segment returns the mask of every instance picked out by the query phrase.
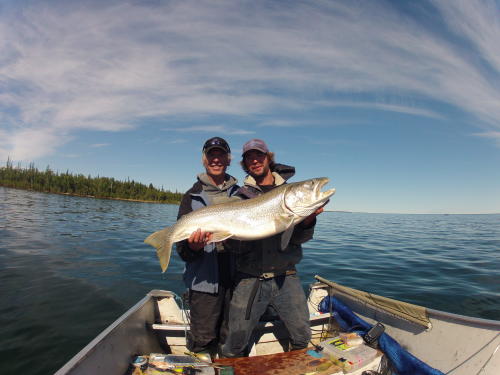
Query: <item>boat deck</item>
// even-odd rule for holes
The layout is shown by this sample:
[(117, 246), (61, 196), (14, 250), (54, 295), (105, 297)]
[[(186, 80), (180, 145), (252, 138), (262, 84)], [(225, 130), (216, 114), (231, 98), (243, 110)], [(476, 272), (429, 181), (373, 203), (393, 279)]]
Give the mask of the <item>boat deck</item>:
[[(228, 372), (237, 375), (301, 375), (305, 374), (326, 375), (344, 375), (342, 367), (338, 366), (326, 357), (319, 354), (316, 357), (313, 349), (307, 348), (300, 350), (264, 355), (256, 357), (222, 358), (216, 359), (212, 365), (208, 366), (197, 367), (196, 371), (199, 375), (208, 374), (226, 374), (224, 367), (229, 367), (232, 371)], [(167, 371), (171, 373), (177, 372), (149, 366), (141, 370), (132, 366), (131, 365), (123, 375), (162, 375)], [(365, 370), (372, 370), (377, 368), (383, 353), (379, 353), (378, 357), (367, 363), (363, 368), (359, 368), (349, 373), (349, 375), (359, 375)]]
[(258, 359), (254, 357), (231, 358), (217, 359), (214, 364), (233, 367), (235, 375), (297, 375), (309, 373), (313, 373), (316, 375), (332, 375), (343, 374), (342, 369), (325, 358), (316, 358), (306, 353), (309, 349), (302, 349), (302, 350), (259, 356)]

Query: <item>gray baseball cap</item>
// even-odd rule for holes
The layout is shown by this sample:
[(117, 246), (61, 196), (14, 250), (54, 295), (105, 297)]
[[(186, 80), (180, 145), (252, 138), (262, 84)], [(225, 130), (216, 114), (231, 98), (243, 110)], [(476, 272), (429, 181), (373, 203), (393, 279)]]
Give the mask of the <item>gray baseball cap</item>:
[(251, 150), (257, 150), (267, 154), (268, 152), (269, 154), (269, 150), (266, 144), (263, 140), (259, 139), (252, 139), (250, 140), (244, 144), (242, 152), (242, 155)]

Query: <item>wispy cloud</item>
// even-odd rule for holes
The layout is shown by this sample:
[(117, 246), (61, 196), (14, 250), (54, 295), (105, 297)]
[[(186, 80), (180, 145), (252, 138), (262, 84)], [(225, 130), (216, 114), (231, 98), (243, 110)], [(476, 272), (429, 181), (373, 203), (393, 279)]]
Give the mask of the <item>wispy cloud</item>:
[(495, 73), (500, 72), (500, 45), (498, 39), (500, 28), (499, 12), (499, 3), (493, 0), (475, 1), (462, 0), (454, 2), (453, 6), (450, 6), (444, 2), (433, 0), (434, 5), (439, 8), (447, 24), (459, 35), (469, 41), (471, 46), (474, 47), (484, 63), (489, 64)]
[(0, 131), (0, 158), (6, 159), (10, 156), (13, 160), (33, 160), (55, 152), (59, 146), (63, 144), (71, 138), (64, 133), (58, 132), (54, 129), (48, 128), (21, 128), (14, 131)]
[[(500, 129), (500, 20), (500, 6), (494, 0), (476, 1), (462, 0), (432, 3), (442, 18), (433, 25), (422, 25), (419, 18), (403, 14), (388, 3), (371, 1), (345, 2), (318, 1), (307, 3), (252, 3), (229, 1), (179, 1), (163, 2), (91, 1), (69, 2), (56, 0), (49, 2), (23, 2), (3, 8), (0, 17), (0, 158), (33, 159), (52, 153), (78, 129), (117, 131), (138, 127), (144, 119), (207, 114), (246, 116), (310, 109), (329, 101), (334, 106), (340, 94), (365, 93), (391, 98), (416, 98), (422, 101), (436, 101), (463, 111), (487, 132)], [(350, 104), (428, 117), (442, 116), (426, 106), (395, 105), (389, 100), (387, 104), (359, 102)], [(222, 125), (214, 127), (188, 127), (183, 131), (224, 131), (230, 134), (251, 134), (247, 131)], [(443, 22), (447, 32), (442, 34), (435, 29)]]
[(396, 112), (416, 116), (440, 119), (446, 118), (441, 114), (421, 106), (387, 103), (383, 103), (375, 101), (371, 102), (367, 101), (357, 101), (335, 100), (331, 100), (327, 101), (321, 101), (316, 104), (328, 107), (345, 107), (369, 109), (384, 111)]
[(198, 132), (206, 133), (210, 133), (240, 135), (245, 135), (254, 134), (255, 132), (247, 130), (234, 128), (229, 127), (220, 125), (209, 125), (205, 126), (192, 126), (177, 128), (167, 128), (163, 130), (168, 131), (172, 131), (184, 133), (189, 133), (193, 132), (200, 133)]
[(70, 154), (65, 154), (61, 155), (65, 158), (68, 158), (75, 159), (79, 158), (83, 155), (79, 154), (75, 154), (74, 153)]
[(93, 148), (100, 148), (110, 146), (110, 144), (108, 143), (100, 143), (96, 144), (91, 144), (90, 147)]
[(269, 121), (265, 121), (261, 123), (258, 124), (258, 126), (267, 127), (285, 127), (283, 128), (290, 127), (297, 127), (304, 126), (304, 122), (303, 121), (289, 120), (271, 120)]
[(172, 139), (174, 140), (170, 140), (166, 143), (173, 144), (180, 144), (185, 143), (188, 141), (185, 139)]
[(500, 147), (500, 131), (488, 131), (490, 132), (485, 132), (472, 134), (475, 136), (487, 138), (494, 140), (499, 147)]

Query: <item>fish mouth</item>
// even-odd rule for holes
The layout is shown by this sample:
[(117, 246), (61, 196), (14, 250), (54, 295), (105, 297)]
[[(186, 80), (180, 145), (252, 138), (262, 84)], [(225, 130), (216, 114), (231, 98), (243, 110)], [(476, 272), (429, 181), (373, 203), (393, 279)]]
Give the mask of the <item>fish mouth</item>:
[(323, 178), (317, 178), (316, 185), (314, 189), (314, 193), (317, 198), (318, 202), (327, 202), (330, 197), (335, 193), (336, 189), (334, 188), (325, 191), (321, 191), (322, 188), (329, 182), (329, 178), (325, 177), (321, 177)]

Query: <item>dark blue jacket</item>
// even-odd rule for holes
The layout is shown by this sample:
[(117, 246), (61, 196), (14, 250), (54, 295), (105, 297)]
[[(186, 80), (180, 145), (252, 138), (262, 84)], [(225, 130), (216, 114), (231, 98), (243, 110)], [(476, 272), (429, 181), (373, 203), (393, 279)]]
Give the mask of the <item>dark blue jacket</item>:
[[(176, 249), (180, 256), (185, 262), (185, 267), (183, 278), (185, 284), (187, 288), (197, 291), (209, 293), (217, 293), (219, 284), (222, 279), (227, 280), (231, 279), (234, 273), (234, 260), (232, 254), (226, 251), (221, 252), (216, 249), (216, 245), (219, 246), (219, 250), (224, 250), (222, 244), (209, 244), (201, 251), (193, 251), (189, 247), (186, 239), (176, 244)], [(204, 190), (204, 185), (198, 180), (184, 195), (182, 199), (178, 214), (178, 219), (182, 216), (188, 213), (209, 205), (210, 200), (207, 194)], [(226, 195), (230, 197), (236, 193), (239, 187), (236, 183), (236, 181), (233, 177), (234, 184), (226, 189), (220, 191), (220, 195)], [(232, 176), (227, 175), (229, 179)]]

